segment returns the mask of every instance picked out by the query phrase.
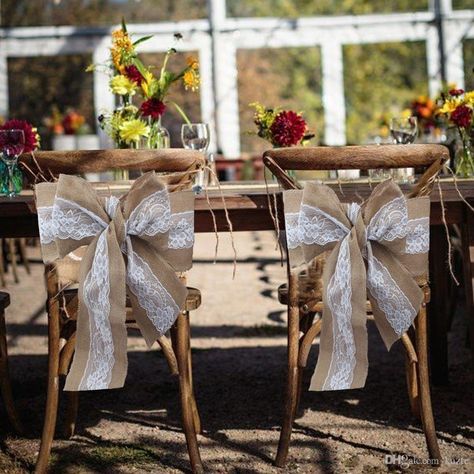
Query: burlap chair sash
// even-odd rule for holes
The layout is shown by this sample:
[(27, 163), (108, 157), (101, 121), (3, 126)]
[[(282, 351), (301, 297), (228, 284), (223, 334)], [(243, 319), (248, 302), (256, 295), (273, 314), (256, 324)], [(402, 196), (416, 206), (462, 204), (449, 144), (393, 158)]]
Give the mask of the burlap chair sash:
[(168, 193), (165, 184), (151, 171), (136, 180), (127, 194), (121, 197), (100, 197), (89, 183), (75, 176), (61, 175), (56, 183), (40, 183), (36, 187), (38, 218), (44, 263), (48, 263), (64, 257), (81, 246), (88, 245), (79, 269), (77, 332), (76, 352), (64, 390), (96, 390), (122, 387), (127, 373), (126, 308), (127, 289), (133, 308), (134, 316), (144, 338), (149, 346), (172, 326), (186, 299), (187, 289), (175, 274), (191, 268), (194, 237), (194, 194), (190, 191)]
[(429, 218), (430, 202), (428, 197), (406, 199), (394, 181), (386, 181), (376, 187), (367, 201), (360, 205), (356, 203), (343, 204), (328, 186), (318, 183), (308, 183), (303, 190), (284, 191), (286, 235), (290, 264), (294, 271), (302, 265), (307, 264), (323, 251), (330, 250), (323, 273), (323, 297), (324, 305), (319, 357), (309, 390), (336, 390), (364, 387), (369, 363), (367, 357), (366, 298), (370, 300), (376, 325), (388, 349), (412, 324), (422, 302), (423, 294), (414, 278), (427, 272), (427, 260), (429, 245)]

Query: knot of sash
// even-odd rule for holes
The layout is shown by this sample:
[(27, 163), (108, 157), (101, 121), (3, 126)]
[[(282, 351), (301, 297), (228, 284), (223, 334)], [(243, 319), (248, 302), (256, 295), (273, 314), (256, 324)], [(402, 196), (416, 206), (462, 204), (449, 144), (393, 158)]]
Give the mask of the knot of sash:
[(80, 247), (87, 246), (81, 261), (78, 278), (78, 304), (76, 349), (72, 365), (66, 381), (65, 390), (96, 390), (122, 387), (127, 373), (126, 303), (128, 294), (133, 310), (133, 315), (149, 347), (171, 327), (184, 304), (188, 290), (176, 275), (176, 271), (185, 271), (191, 267), (194, 238), (194, 194), (189, 191), (169, 193), (165, 184), (151, 171), (136, 180), (127, 194), (119, 198), (112, 196), (102, 198), (89, 183), (79, 177), (62, 175), (56, 183), (41, 183), (35, 187), (40, 235), (44, 262), (51, 262), (65, 257)]
[(394, 181), (385, 181), (376, 187), (368, 199), (361, 205), (356, 203), (346, 204), (340, 202), (336, 194), (327, 186), (317, 183), (309, 183), (303, 190), (285, 191), (284, 197), (286, 232), (290, 263), (292, 267), (308, 264), (322, 252), (329, 251), (323, 271), (323, 315), (319, 355), (310, 390), (336, 390), (364, 387), (368, 368), (367, 351), (366, 302), (369, 298), (376, 325), (388, 349), (410, 328), (423, 300), (423, 293), (416, 281), (416, 277), (426, 273), (429, 244), (429, 198), (406, 199)]

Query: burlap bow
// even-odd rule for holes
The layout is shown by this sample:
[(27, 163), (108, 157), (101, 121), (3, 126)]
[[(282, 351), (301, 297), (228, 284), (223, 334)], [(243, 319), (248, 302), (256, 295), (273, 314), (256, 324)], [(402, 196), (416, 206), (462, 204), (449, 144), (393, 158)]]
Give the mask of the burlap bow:
[(92, 390), (122, 387), (127, 373), (126, 308), (127, 289), (133, 308), (134, 316), (144, 338), (149, 346), (172, 326), (185, 301), (187, 290), (174, 272), (190, 269), (194, 236), (194, 194), (188, 191), (169, 194), (164, 183), (151, 171), (136, 180), (128, 193), (119, 199), (114, 196), (101, 198), (89, 183), (78, 177), (61, 175), (57, 183), (43, 183), (36, 186), (36, 195), (39, 225), (44, 261), (49, 262), (62, 258), (84, 245), (88, 246), (80, 265), (79, 276), (76, 352), (64, 390)]
[(308, 263), (323, 251), (332, 250), (327, 258), (323, 274), (323, 297), (324, 305), (319, 357), (310, 390), (334, 390), (364, 387), (368, 368), (367, 354), (366, 299), (370, 300), (376, 325), (388, 349), (411, 326), (424, 296), (414, 278), (427, 272), (427, 257), (429, 246), (429, 215), (430, 203), (428, 198), (406, 199), (398, 186), (391, 181), (385, 181), (376, 187), (367, 201), (361, 206), (355, 203), (343, 205), (328, 186), (316, 183), (308, 183), (303, 190), (293, 190), (284, 192), (285, 219), (290, 263), (293, 268)]

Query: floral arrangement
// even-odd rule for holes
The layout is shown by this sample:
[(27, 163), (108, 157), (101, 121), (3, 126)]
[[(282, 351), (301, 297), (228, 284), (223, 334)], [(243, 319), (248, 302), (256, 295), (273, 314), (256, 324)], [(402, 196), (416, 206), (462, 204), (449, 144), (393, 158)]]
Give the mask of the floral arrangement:
[(455, 126), (458, 130), (462, 145), (460, 154), (458, 154), (456, 161), (456, 173), (463, 177), (474, 176), (474, 160), (472, 148), (473, 147), (474, 123), (474, 91), (465, 91), (461, 89), (453, 88), (447, 93), (442, 93), (438, 113), (446, 117), (449, 123)]
[(89, 127), (86, 123), (85, 116), (72, 109), (68, 109), (65, 114), (61, 113), (58, 108), (54, 105), (51, 115), (44, 120), (44, 123), (50, 132), (56, 135), (76, 135), (88, 133)]
[(299, 145), (303, 145), (315, 135), (308, 132), (308, 126), (301, 113), (298, 113), (291, 110), (284, 110), (280, 108), (268, 108), (258, 102), (254, 102), (249, 105), (255, 109), (254, 116), (254, 122), (258, 129), (256, 134), (269, 142), (275, 147), (287, 147)]
[(411, 116), (416, 116), (418, 124), (420, 130), (426, 133), (428, 133), (432, 130), (439, 125), (439, 117), (437, 114), (436, 102), (427, 96), (421, 95), (411, 102), (409, 108)]
[[(0, 130), (23, 130), (25, 140), (23, 152), (28, 153), (35, 151), (40, 145), (40, 137), (36, 128), (34, 127), (28, 122), (24, 120), (11, 119), (1, 123), (0, 121)], [(9, 180), (7, 168), (3, 160), (0, 160), (0, 194), (7, 194), (9, 191)], [(13, 183), (13, 188), (16, 193), (20, 192), (23, 186), (23, 177), (22, 172), (16, 164), (13, 169), (12, 181)], [(6, 144), (4, 143), (0, 143), (0, 148)]]
[(37, 149), (40, 145), (40, 137), (38, 133), (37, 128), (33, 127), (30, 123), (24, 120), (11, 119), (6, 121), (0, 126), (0, 130), (22, 130), (24, 134), (25, 142), (23, 151), (27, 153), (31, 152)]
[[(148, 147), (159, 147), (159, 137), (160, 121), (167, 108), (167, 103), (166, 99), (170, 90), (175, 84), (182, 83), (186, 90), (196, 91), (199, 87), (200, 82), (199, 67), (198, 61), (193, 57), (187, 58), (187, 64), (179, 73), (173, 73), (167, 69), (168, 64), (173, 55), (177, 52), (175, 48), (171, 48), (167, 51), (161, 68), (145, 66), (139, 58), (136, 50), (138, 45), (152, 37), (146, 36), (133, 41), (123, 20), (121, 28), (112, 33), (112, 46), (110, 50), (110, 60), (106, 66), (106, 72), (110, 75), (109, 88), (120, 100), (120, 106), (110, 113), (104, 113), (99, 118), (99, 124), (115, 142), (120, 147), (126, 147), (137, 146), (142, 139), (147, 139)], [(186, 121), (189, 121), (181, 108), (176, 103), (170, 102)], [(178, 41), (183, 37), (177, 33), (174, 38)], [(88, 70), (92, 70), (97, 66), (91, 66)]]

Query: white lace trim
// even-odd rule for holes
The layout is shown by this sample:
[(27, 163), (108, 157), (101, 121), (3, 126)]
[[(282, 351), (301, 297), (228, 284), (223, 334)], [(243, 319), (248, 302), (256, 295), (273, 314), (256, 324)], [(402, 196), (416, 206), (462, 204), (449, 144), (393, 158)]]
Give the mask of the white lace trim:
[(392, 241), (398, 238), (403, 238), (407, 235), (408, 213), (406, 199), (401, 196), (394, 199), (380, 208), (371, 219), (369, 224), (367, 227), (367, 237), (369, 240), (380, 241)]
[(139, 235), (154, 236), (159, 233), (166, 233), (170, 229), (171, 215), (169, 196), (167, 189), (163, 189), (158, 191), (143, 199), (131, 213), (127, 222), (127, 233), (131, 235)]
[(353, 372), (356, 365), (356, 349), (353, 331), (351, 322), (352, 310), (351, 299), (352, 295), (351, 280), (351, 267), (349, 243), (348, 238), (345, 238), (341, 244), (337, 261), (335, 271), (331, 278), (327, 288), (327, 304), (333, 316), (333, 349), (330, 366), (327, 377), (323, 385), (323, 390), (340, 390), (350, 388), (353, 378)]
[(289, 249), (293, 249), (303, 244), (308, 245), (316, 244), (322, 246), (331, 242), (335, 242), (339, 241), (349, 233), (349, 229), (343, 224), (336, 219), (319, 208), (303, 204), (298, 214), (290, 213), (285, 214), (285, 223), (287, 235), (287, 244)]
[(412, 323), (417, 313), (417, 312), (408, 299), (393, 279), (388, 270), (372, 253), (370, 246), (368, 247), (369, 253), (367, 279), (367, 286), (371, 294), (376, 301), (378, 306), (383, 313), (396, 334), (400, 336), (406, 332)]
[(185, 211), (187, 212), (176, 213), (171, 215), (171, 220), (168, 243), (170, 249), (181, 249), (193, 247), (194, 241), (194, 211)]
[(51, 243), (55, 241), (56, 236), (52, 222), (52, 218), (53, 206), (45, 206), (37, 208), (38, 218), (38, 222), (40, 238), (41, 242), (46, 245)]
[(428, 253), (429, 249), (429, 217), (421, 217), (423, 218), (413, 219), (408, 221), (408, 230), (406, 238), (406, 248), (405, 250), (407, 254), (419, 254)]
[(85, 238), (96, 236), (109, 225), (95, 214), (89, 210), (71, 201), (62, 198), (56, 197), (53, 206), (51, 219), (48, 225), (47, 233), (51, 233), (55, 239), (67, 240), (65, 239), (81, 240)]
[(96, 390), (108, 388), (112, 375), (112, 370), (115, 362), (112, 332), (109, 319), (110, 313), (110, 305), (109, 301), (110, 285), (107, 242), (105, 231), (99, 237), (91, 269), (84, 282), (83, 291), (84, 304), (89, 314), (89, 322), (90, 342), (89, 357), (83, 377), (79, 385), (79, 390)]
[(127, 239), (128, 255), (127, 280), (127, 284), (129, 288), (136, 296), (141, 307), (145, 310), (148, 317), (160, 334), (163, 334), (170, 329), (179, 313), (180, 309), (171, 296), (154, 274), (149, 266), (138, 254), (133, 251), (130, 239)]

